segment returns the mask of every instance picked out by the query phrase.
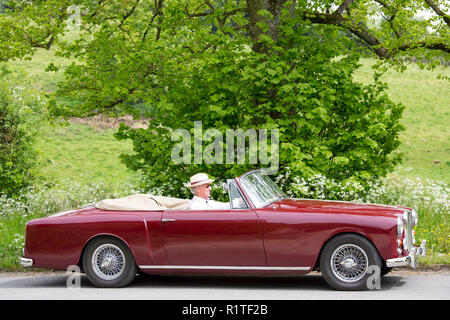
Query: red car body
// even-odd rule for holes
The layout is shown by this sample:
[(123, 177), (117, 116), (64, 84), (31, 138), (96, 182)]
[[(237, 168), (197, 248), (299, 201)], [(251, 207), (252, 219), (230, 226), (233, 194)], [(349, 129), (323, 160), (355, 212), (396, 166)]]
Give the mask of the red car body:
[(40, 268), (65, 269), (72, 265), (82, 265), (83, 252), (90, 241), (98, 237), (109, 236), (120, 239), (130, 250), (139, 271), (151, 274), (239, 274), (291, 275), (308, 273), (318, 267), (321, 250), (331, 238), (344, 234), (356, 234), (370, 241), (378, 252), (385, 265), (393, 266), (410, 264), (411, 249), (399, 244), (407, 234), (398, 235), (398, 219), (411, 209), (405, 207), (320, 200), (282, 198), (262, 208), (256, 208), (240, 183), (240, 177), (233, 179), (250, 206), (246, 209), (212, 210), (111, 211), (98, 209), (92, 206), (30, 221), (26, 224), (25, 263), (32, 260), (32, 266)]

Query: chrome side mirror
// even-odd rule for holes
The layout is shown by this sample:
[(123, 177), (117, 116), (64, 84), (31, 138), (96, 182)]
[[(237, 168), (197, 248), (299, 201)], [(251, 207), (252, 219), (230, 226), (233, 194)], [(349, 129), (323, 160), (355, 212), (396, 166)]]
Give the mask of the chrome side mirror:
[(223, 191), (226, 193), (228, 193), (228, 184), (227, 183), (223, 183), (222, 188), (223, 186)]

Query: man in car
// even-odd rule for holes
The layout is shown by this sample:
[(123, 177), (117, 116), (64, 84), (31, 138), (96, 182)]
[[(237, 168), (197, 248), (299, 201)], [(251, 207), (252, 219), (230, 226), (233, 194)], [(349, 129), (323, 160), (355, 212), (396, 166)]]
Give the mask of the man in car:
[(190, 178), (190, 183), (184, 185), (189, 188), (194, 196), (192, 199), (188, 208), (190, 210), (211, 210), (230, 209), (230, 204), (228, 203), (220, 202), (209, 199), (211, 188), (211, 184), (214, 180), (209, 178), (207, 174), (203, 173), (199, 173), (194, 175)]

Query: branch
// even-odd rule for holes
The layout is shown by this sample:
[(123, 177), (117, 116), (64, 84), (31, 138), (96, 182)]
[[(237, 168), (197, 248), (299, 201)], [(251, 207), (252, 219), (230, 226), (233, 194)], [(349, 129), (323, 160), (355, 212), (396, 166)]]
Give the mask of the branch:
[(215, 8), (213, 6), (210, 2), (209, 0), (204, 0), (205, 4), (211, 9), (211, 13), (214, 13), (215, 12)]
[[(211, 12), (192, 13), (189, 13), (189, 3), (186, 3), (185, 10), (185, 12), (189, 19), (196, 17), (200, 17), (209, 15), (213, 13), (213, 11)], [(198, 10), (199, 8), (203, 6), (203, 4), (200, 4), (194, 11), (194, 12)], [(206, 3), (209, 7), (210, 5), (210, 4), (207, 0)]]
[(303, 19), (311, 21), (313, 23), (321, 24), (336, 25), (347, 29), (354, 34), (363, 40), (368, 44), (370, 49), (381, 58), (388, 58), (388, 53), (386, 48), (382, 47), (380, 41), (374, 36), (364, 27), (361, 25), (355, 25), (353, 21), (345, 17), (339, 16), (334, 13), (331, 14), (327, 13), (319, 13), (315, 12), (311, 13), (303, 12)]
[(383, 13), (382, 15), (383, 19), (387, 21), (391, 27), (392, 30), (395, 34), (398, 40), (399, 38), (400, 40), (401, 34), (394, 26), (393, 20), (395, 19), (398, 11), (399, 10), (388, 5), (388, 4), (381, 0), (375, 0), (375, 2), (379, 3), (381, 6), (388, 10), (391, 15), (389, 18), (385, 17)]
[(434, 11), (437, 14), (442, 17), (448, 26), (450, 27), (450, 17), (441, 10), (438, 7), (432, 0), (424, 0)]
[(303, 19), (311, 21), (312, 23), (334, 25), (342, 27), (348, 30), (364, 41), (375, 54), (377, 54), (379, 58), (384, 59), (390, 58), (396, 53), (400, 51), (405, 51), (416, 48), (422, 48), (426, 49), (439, 50), (443, 52), (450, 53), (450, 48), (447, 44), (443, 42), (436, 43), (418, 42), (403, 44), (391, 49), (384, 47), (380, 41), (364, 26), (360, 24), (356, 25), (353, 21), (348, 18), (336, 15), (335, 13), (330, 14), (324, 13), (309, 13), (303, 12)]
[(336, 9), (337, 10), (333, 13), (339, 16), (342, 16), (342, 14), (349, 6), (353, 1), (354, 0), (346, 0)]
[(103, 6), (106, 1), (104, 0), (100, 0), (98, 4), (99, 6), (96, 11), (94, 11), (89, 17), (90, 19), (94, 19), (92, 18), (96, 17), (100, 10)]
[(130, 11), (126, 14), (118, 27), (119, 28), (121, 28), (123, 24), (134, 12), (140, 1), (141, 0), (137, 0), (136, 2)]
[[(145, 41), (148, 33), (156, 17), (162, 15), (163, 0), (155, 0), (155, 11), (153, 16), (150, 21), (147, 28), (144, 33), (143, 38), (142, 40)], [(158, 41), (160, 38), (161, 29), (160, 26), (156, 26), (157, 31), (155, 40)]]
[(49, 39), (46, 43), (42, 43), (37, 41), (34, 41), (29, 34), (25, 31), (24, 32), (25, 35), (28, 39), (29, 43), (31, 47), (36, 48), (42, 48), (47, 50), (51, 50), (50, 49), (55, 39), (53, 34), (49, 33), (48, 35), (47, 33), (46, 39), (49, 38)]
[(237, 8), (239, 9), (236, 9), (226, 12), (223, 13), (223, 17), (221, 18), (217, 18), (218, 22), (219, 20), (219, 25), (222, 27), (226, 22), (227, 18), (239, 12), (245, 12), (245, 10), (241, 8)]
[(434, 43), (418, 42), (416, 43), (404, 44), (396, 48), (392, 49), (393, 52), (398, 51), (405, 51), (411, 49), (418, 48), (422, 48), (438, 50), (448, 53), (450, 53), (450, 48), (447, 44), (443, 43)]

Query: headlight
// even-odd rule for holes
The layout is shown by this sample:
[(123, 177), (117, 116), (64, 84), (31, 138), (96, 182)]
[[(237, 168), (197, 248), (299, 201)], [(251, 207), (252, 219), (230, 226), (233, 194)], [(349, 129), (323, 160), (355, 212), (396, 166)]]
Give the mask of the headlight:
[(402, 216), (398, 216), (397, 219), (397, 236), (400, 237), (401, 237), (404, 229), (404, 225), (403, 218)]

